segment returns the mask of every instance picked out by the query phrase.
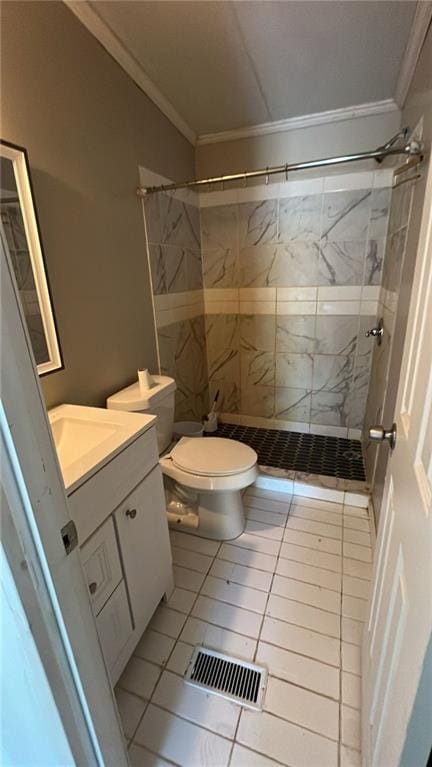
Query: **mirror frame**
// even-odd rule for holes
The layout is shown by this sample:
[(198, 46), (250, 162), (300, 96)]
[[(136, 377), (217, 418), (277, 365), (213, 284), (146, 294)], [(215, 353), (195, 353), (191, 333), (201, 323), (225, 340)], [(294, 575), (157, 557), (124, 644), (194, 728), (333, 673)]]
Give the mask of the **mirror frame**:
[(0, 156), (12, 161), (14, 173), (31, 263), (39, 304), (41, 311), (41, 316), (49, 358), (47, 362), (36, 365), (39, 377), (64, 368), (58, 335), (57, 326), (50, 291), (40, 233), (39, 226), (30, 174), (30, 168), (26, 149), (0, 138)]

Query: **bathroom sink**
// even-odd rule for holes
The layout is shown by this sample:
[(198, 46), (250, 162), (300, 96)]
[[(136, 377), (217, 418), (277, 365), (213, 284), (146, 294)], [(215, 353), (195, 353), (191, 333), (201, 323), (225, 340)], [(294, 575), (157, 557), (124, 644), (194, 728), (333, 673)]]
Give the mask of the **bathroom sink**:
[(142, 414), (107, 410), (98, 408), (65, 404), (51, 410), (48, 414), (56, 450), (66, 489), (70, 492), (74, 489), (141, 434), (153, 425), (156, 420), (154, 416)]

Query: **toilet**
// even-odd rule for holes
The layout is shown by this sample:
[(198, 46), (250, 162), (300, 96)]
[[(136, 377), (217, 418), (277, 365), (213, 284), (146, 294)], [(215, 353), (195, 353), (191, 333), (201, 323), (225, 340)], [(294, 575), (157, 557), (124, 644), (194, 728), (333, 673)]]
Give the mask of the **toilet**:
[(142, 412), (159, 416), (156, 425), (160, 463), (164, 477), (168, 521), (171, 528), (217, 540), (232, 540), (243, 532), (245, 524), (245, 515), (240, 492), (256, 481), (258, 475), (256, 451), (238, 441), (216, 437), (183, 437), (177, 443), (173, 443), (173, 427), (176, 384), (174, 380), (166, 376), (153, 375), (154, 385), (146, 390), (137, 382), (107, 398), (108, 409)]

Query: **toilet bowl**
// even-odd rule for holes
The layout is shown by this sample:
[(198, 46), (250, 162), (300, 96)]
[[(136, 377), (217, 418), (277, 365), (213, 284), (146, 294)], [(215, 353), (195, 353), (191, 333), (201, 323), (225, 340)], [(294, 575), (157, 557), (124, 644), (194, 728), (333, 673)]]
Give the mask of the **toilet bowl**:
[(258, 475), (257, 466), (257, 454), (253, 449), (235, 440), (216, 437), (181, 438), (179, 442), (172, 444), (172, 431), (174, 419), (174, 405), (175, 381), (165, 376), (154, 376), (154, 386), (146, 391), (136, 383), (109, 397), (106, 404), (109, 409), (131, 410), (159, 416), (156, 425), (161, 466), (164, 478), (168, 520), (170, 527), (204, 537), (220, 540), (230, 540), (239, 536), (244, 531), (245, 519), (241, 491), (255, 482)]

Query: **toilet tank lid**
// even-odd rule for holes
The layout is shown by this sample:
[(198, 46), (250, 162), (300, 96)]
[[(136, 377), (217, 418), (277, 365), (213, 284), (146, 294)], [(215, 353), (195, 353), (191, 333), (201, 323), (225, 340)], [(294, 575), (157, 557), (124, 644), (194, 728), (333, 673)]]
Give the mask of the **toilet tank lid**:
[(107, 399), (107, 408), (111, 409), (129, 411), (136, 411), (147, 410), (155, 406), (159, 403), (167, 396), (175, 391), (176, 385), (175, 380), (167, 376), (157, 375), (152, 376), (155, 382), (154, 386), (142, 392), (139, 385), (138, 381), (114, 394)]

